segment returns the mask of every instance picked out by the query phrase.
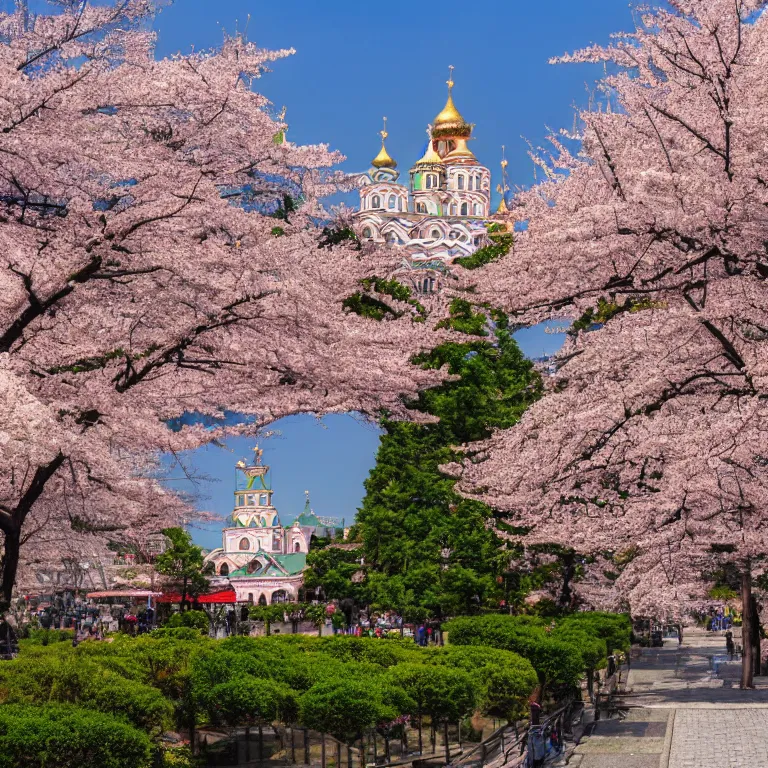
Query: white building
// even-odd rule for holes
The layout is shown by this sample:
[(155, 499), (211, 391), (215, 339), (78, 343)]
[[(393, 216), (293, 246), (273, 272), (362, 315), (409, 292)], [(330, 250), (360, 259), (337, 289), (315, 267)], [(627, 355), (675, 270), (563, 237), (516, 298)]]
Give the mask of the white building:
[(448, 80), (447, 103), (428, 130), (428, 143), (425, 153), (410, 170), (408, 187), (398, 182), (397, 162), (388, 155), (385, 143), (387, 137), (386, 124), (381, 132), (382, 147), (365, 179), (360, 195), (362, 204), (355, 216), (358, 235), (364, 240), (401, 246), (405, 252), (403, 266), (417, 292), (432, 292), (440, 275), (454, 259), (467, 256), (489, 242), (485, 224), (490, 216), (490, 171), (479, 162), (467, 145), (473, 129), (455, 107), (452, 96), (453, 78)]
[(301, 516), (288, 528), (281, 525), (278, 512), (272, 502), (273, 492), (269, 478), (269, 467), (261, 464), (262, 451), (256, 448), (254, 463), (248, 466), (244, 460), (237, 463), (238, 481), (234, 494), (235, 500), (231, 526), (222, 531), (222, 547), (212, 551), (205, 557), (205, 563), (212, 563), (215, 574), (211, 580), (211, 585), (215, 590), (230, 587), (235, 590), (236, 602), (260, 603), (265, 604), (297, 600), (314, 526), (303, 525)]

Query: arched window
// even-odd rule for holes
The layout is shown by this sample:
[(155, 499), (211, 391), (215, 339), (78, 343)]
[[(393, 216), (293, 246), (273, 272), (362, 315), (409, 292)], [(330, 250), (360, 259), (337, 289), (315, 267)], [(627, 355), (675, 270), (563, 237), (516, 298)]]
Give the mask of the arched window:
[(294, 552), (298, 552), (297, 553), (301, 551), (301, 546), (299, 541), (296, 541), (294, 545)]
[(396, 209), (397, 199), (394, 195), (390, 195), (388, 202), (388, 208), (392, 210)]
[(253, 593), (248, 593), (248, 603), (253, 605), (254, 599)]
[(371, 207), (377, 209), (375, 208), (380, 208), (381, 204), (381, 201), (379, 195), (373, 195), (371, 202)]
[(456, 203), (451, 203), (450, 208), (450, 215), (456, 216), (458, 212), (458, 208)]
[(229, 574), (229, 568), (228, 564), (225, 563), (221, 565), (220, 570), (219, 572), (220, 576), (228, 576)]
[(398, 197), (398, 209), (399, 211), (403, 211), (403, 199), (402, 197)]
[(425, 204), (423, 203), (417, 203), (416, 206), (416, 211), (419, 213), (427, 213), (427, 209)]
[(475, 204), (474, 207), (474, 215), (476, 216), (480, 216), (482, 212), (481, 205), (479, 204)]
[(426, 189), (431, 189), (433, 186), (433, 177), (430, 173), (426, 177)]
[(239, 545), (239, 550), (243, 551), (251, 549), (250, 548), (250, 542), (248, 538), (244, 537), (240, 540)]
[(267, 605), (267, 601), (265, 595), (262, 593), (259, 597), (258, 604), (261, 605)]
[(481, 187), (481, 177), (476, 175), (475, 180), (475, 189), (480, 191)]
[(465, 178), (463, 174), (459, 174), (457, 177), (457, 188), (462, 191), (465, 187)]
[(437, 240), (441, 238), (441, 232), (437, 229), (433, 229), (430, 234), (431, 238)]
[(288, 596), (286, 590), (276, 590), (271, 597), (271, 604), (277, 604), (286, 603), (288, 600)]
[(372, 238), (372, 231), (369, 227), (365, 227), (363, 230), (362, 234), (364, 238), (368, 238), (368, 239)]
[(425, 293), (429, 292), (429, 280), (430, 279), (426, 278), (423, 280), (422, 289), (424, 293), (425, 291)]
[(259, 501), (259, 505), (262, 506), (267, 506), (268, 503), (267, 498), (267, 494), (260, 494)]
[(464, 202), (466, 203), (462, 203), (461, 208), (461, 215), (464, 216), (468, 215), (468, 203)]

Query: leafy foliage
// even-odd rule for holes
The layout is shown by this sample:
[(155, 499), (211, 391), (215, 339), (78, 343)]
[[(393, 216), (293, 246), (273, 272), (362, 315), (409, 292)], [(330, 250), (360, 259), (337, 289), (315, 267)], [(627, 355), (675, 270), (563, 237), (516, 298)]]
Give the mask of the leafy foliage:
[[(386, 420), (376, 464), (365, 483), (366, 495), (358, 513), (354, 536), (360, 541), (368, 572), (363, 584), (341, 583), (357, 570), (349, 563), (322, 571), (310, 559), (311, 579), (326, 580), (333, 571), (335, 594), (354, 597), (376, 607), (395, 609), (416, 621), (429, 615), (444, 616), (477, 612), (482, 605), (496, 603), (500, 593), (497, 578), (507, 565), (495, 538), (484, 525), (493, 513), (487, 506), (460, 497), (453, 491), (454, 481), (441, 473), (439, 467), (454, 460), (453, 446), (487, 437), (493, 428), (512, 426), (540, 393), (540, 382), (530, 363), (524, 359), (507, 328), (496, 325), (493, 341), (449, 342), (415, 359), (423, 367), (438, 368), (446, 366), (458, 379), (421, 393), (412, 407), (440, 418), (437, 424), (420, 425)], [(454, 319), (460, 329), (477, 335), (488, 322), (486, 315), (463, 301), (453, 303)]]

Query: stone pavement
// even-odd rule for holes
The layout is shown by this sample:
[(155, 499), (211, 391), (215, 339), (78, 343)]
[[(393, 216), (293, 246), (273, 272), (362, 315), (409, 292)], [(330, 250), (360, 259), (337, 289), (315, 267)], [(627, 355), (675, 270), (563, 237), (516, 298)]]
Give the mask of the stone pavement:
[(724, 637), (689, 629), (680, 648), (675, 640), (667, 641), (663, 649), (645, 649), (642, 658), (633, 662), (623, 702), (629, 709), (625, 720), (604, 720), (597, 723), (593, 733), (579, 745), (569, 764), (581, 768), (768, 768), (768, 679), (756, 678), (756, 691), (739, 690), (740, 661), (727, 661)]

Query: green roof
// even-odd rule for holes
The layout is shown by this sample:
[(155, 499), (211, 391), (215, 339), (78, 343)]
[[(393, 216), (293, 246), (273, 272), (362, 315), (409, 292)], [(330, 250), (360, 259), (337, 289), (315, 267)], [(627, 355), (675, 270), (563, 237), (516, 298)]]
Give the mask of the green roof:
[[(277, 563), (290, 576), (297, 575), (306, 569), (306, 553), (275, 554), (260, 552), (261, 555), (266, 555), (268, 559)], [(279, 576), (284, 575), (282, 571), (275, 567), (272, 563), (268, 562), (264, 568), (257, 570), (252, 573), (248, 572), (247, 565), (230, 572), (229, 578), (267, 576)]]
[(317, 517), (313, 511), (307, 512), (306, 511), (298, 517), (299, 524), (303, 527), (321, 527), (321, 523), (318, 517)]
[(295, 575), (302, 572), (306, 567), (306, 553), (289, 553), (291, 554), (279, 555), (272, 555), (273, 558), (287, 571), (289, 575)]

